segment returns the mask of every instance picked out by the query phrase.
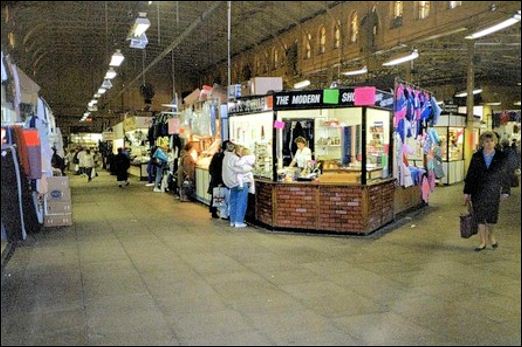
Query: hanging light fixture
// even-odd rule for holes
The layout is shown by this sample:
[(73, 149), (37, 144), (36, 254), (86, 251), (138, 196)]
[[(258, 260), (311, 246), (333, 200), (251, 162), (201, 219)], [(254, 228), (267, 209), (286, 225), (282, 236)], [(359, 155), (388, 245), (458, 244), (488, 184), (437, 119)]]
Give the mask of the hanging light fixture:
[(95, 95), (94, 93), (94, 98), (100, 98), (101, 96), (101, 94), (97, 93)]
[(112, 88), (112, 84), (110, 80), (109, 79), (105, 79), (100, 87), (105, 89), (108, 90)]
[(518, 101), (513, 104), (516, 106), (521, 106), (521, 101)]
[(396, 58), (386, 62), (381, 65), (386, 66), (392, 66), (400, 64), (417, 59), (419, 56), (418, 50), (416, 49), (409, 54), (409, 55)]
[(145, 49), (148, 43), (148, 39), (145, 33), (142, 34), (142, 35), (137, 38), (135, 37), (129, 37), (128, 40), (130, 40), (130, 44), (129, 46), (130, 48), (141, 49)]
[(99, 88), (98, 90), (98, 94), (103, 95), (106, 91), (106, 89), (102, 87), (103, 88)]
[(501, 102), (488, 102), (490, 103), (486, 103), (485, 105), (492, 106), (500, 106), (501, 104)]
[(119, 49), (118, 48), (114, 54), (113, 54), (110, 62), (109, 65), (113, 67), (117, 67), (120, 66), (124, 59), (124, 57)]
[(310, 80), (304, 80), (294, 84), (294, 89), (301, 89), (306, 87), (310, 85), (311, 84)]
[[(460, 92), (456, 94), (455, 93), (455, 97), (466, 97), (467, 95), (467, 91), (462, 91), (464, 92)], [(482, 89), (476, 89), (474, 90), (473, 91), (473, 95), (476, 95), (481, 93), (482, 91)]]
[(90, 103), (93, 105), (98, 103), (98, 100), (94, 99), (92, 99)]
[(129, 36), (132, 35), (133, 37), (138, 38), (143, 34), (144, 34), (151, 24), (150, 20), (145, 16), (148, 15), (144, 12), (140, 12), (133, 25), (130, 32)]
[(517, 13), (508, 19), (504, 21), (487, 28), (474, 33), (470, 35), (465, 37), (467, 39), (472, 40), (483, 37), (495, 32), (499, 31), (517, 23), (520, 22), (521, 18), (521, 12), (520, 9)]
[(104, 78), (109, 80), (114, 78), (118, 75), (117, 74), (113, 67), (110, 67), (106, 74)]

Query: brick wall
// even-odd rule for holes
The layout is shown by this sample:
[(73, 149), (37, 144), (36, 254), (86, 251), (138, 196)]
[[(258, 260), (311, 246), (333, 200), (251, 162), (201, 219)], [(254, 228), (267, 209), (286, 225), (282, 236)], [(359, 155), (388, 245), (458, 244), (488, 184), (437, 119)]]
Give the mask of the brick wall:
[(273, 184), (268, 184), (260, 181), (256, 181), (256, 192), (255, 199), (256, 203), (255, 207), (256, 215), (256, 219), (260, 222), (269, 225), (273, 225), (273, 199), (272, 195), (273, 189)]
[(336, 232), (350, 231), (359, 232), (364, 231), (363, 200), (363, 192), (362, 187), (356, 186), (322, 186), (319, 195), (319, 228)]
[(310, 185), (288, 184), (290, 185), (260, 182), (256, 183), (256, 217), (259, 222), (270, 225), (276, 228), (284, 228), (306, 230), (324, 231), (336, 233), (359, 233), (366, 234), (392, 221), (394, 217), (394, 199), (395, 183), (391, 181), (379, 185), (367, 187), (353, 186)]
[(317, 229), (316, 223), (317, 219), (317, 206), (316, 202), (318, 191), (317, 186), (302, 185), (304, 186), (294, 185), (277, 185), (275, 193), (275, 225), (287, 228), (310, 229), (314, 230)]

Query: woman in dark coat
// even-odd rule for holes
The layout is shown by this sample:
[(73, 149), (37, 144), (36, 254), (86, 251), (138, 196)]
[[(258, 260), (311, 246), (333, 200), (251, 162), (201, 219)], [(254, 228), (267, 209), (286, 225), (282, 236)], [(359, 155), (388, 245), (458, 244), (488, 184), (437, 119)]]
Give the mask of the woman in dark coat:
[(130, 160), (128, 156), (123, 152), (123, 148), (118, 148), (118, 153), (113, 160), (113, 164), (115, 168), (115, 172), (117, 176), (117, 179), (119, 187), (122, 188), (124, 184), (127, 186), (129, 185), (128, 178), (128, 174), (127, 170), (129, 169), (130, 165)]
[(480, 251), (485, 249), (488, 241), (494, 249), (499, 246), (493, 234), (492, 225), (497, 224), (499, 210), (500, 200), (508, 197), (510, 193), (510, 184), (506, 170), (506, 164), (505, 155), (496, 149), (498, 141), (496, 135), (491, 132), (485, 132), (480, 138), (482, 149), (476, 152), (472, 157), (465, 181), (464, 193), (466, 202), (471, 201), (474, 213), (475, 219), (478, 224), (480, 241), (480, 246), (474, 249)]
[(222, 175), (222, 167), (224, 155), (224, 151), (226, 150), (229, 141), (224, 141), (221, 146), (219, 152), (215, 153), (213, 156), (209, 166), (209, 173), (211, 177), (207, 193), (211, 195), (211, 200), (209, 210), (211, 212), (212, 218), (219, 218), (219, 215), (217, 213), (217, 207), (212, 207), (213, 197), (213, 189), (217, 187), (224, 186)]

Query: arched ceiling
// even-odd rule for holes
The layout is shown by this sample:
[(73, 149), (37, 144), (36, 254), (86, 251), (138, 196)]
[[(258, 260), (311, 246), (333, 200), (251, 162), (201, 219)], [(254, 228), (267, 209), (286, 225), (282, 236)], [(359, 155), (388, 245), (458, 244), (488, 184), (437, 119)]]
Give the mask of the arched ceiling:
[[(218, 63), (227, 61), (227, 7), (225, 1), (170, 1), (160, 2), (132, 1), (7, 1), (2, 8), (2, 46), (6, 47), (7, 33), (12, 31), (15, 36), (14, 54), (16, 63), (42, 87), (42, 93), (58, 116), (78, 119), (85, 110), (86, 105), (100, 84), (107, 69), (110, 57), (116, 48), (121, 48), (126, 60), (118, 70), (118, 76), (108, 98), (119, 94), (125, 83), (135, 80), (147, 65), (157, 57), (192, 24), (208, 14), (201, 22), (174, 50), (176, 80), (183, 80), (198, 86), (198, 78)], [(272, 38), (276, 39), (280, 33), (322, 13), (335, 14), (335, 8), (341, 1), (234, 1), (232, 8), (232, 55), (236, 55)], [(452, 84), (462, 88), (466, 81), (467, 49), (464, 31), (438, 38), (405, 43), (403, 49), (417, 48), (421, 54), (414, 64), (414, 80), (423, 85)], [(507, 29), (476, 41), (475, 71), (478, 82), (486, 80), (492, 83), (516, 86), (521, 74), (520, 23)], [(129, 48), (125, 38), (139, 12), (145, 12), (152, 24), (147, 33), (149, 43), (145, 51)], [(371, 53), (375, 64), (368, 78), (372, 83), (389, 86), (398, 69), (381, 68), (381, 62), (396, 54), (398, 50)], [(156, 77), (170, 82), (172, 63), (169, 54), (145, 75), (152, 80)], [(313, 74), (310, 78), (327, 83), (332, 77), (332, 66), (324, 66), (324, 70)], [(344, 62), (343, 70), (352, 64), (357, 67), (357, 62)]]

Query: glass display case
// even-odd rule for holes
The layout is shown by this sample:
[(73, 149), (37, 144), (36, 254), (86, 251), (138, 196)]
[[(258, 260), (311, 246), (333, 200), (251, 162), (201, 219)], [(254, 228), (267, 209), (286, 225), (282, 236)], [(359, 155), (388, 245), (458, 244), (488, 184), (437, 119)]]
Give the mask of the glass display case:
[(272, 151), (272, 140), (273, 118), (274, 116), (272, 111), (245, 114), (239, 113), (229, 114), (229, 130), (230, 140), (235, 143), (246, 147), (255, 155), (256, 159), (253, 175), (261, 177), (272, 179), (273, 158)]
[[(389, 111), (372, 108), (352, 107), (350, 108), (323, 108), (315, 110), (286, 110), (277, 112), (277, 120), (281, 126), (276, 132), (277, 144), (277, 173), (278, 180), (288, 182), (298, 180), (317, 179), (322, 182), (331, 182), (362, 183), (374, 180), (390, 178), (390, 163), (391, 117)], [(294, 168), (290, 164), (298, 149), (294, 140), (298, 137), (304, 137), (312, 154), (312, 158), (306, 167)], [(365, 164), (365, 179), (363, 175), (363, 160)]]
[(443, 113), (440, 118), (439, 123), (434, 127), (440, 139), (440, 147), (442, 155), (443, 167), (445, 176), (438, 181), (443, 184), (448, 185), (464, 181), (465, 175), (464, 146), (467, 136), (478, 137), (472, 133), (468, 134), (465, 132), (466, 120), (466, 115), (464, 114)]

